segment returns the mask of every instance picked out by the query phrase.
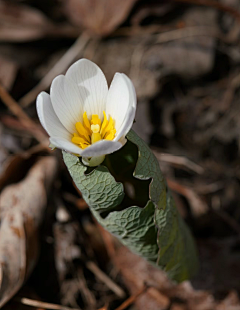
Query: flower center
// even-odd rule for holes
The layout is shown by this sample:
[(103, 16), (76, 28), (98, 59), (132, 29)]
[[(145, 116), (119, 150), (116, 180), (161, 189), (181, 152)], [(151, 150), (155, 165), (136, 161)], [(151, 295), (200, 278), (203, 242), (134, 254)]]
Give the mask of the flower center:
[(72, 141), (73, 143), (78, 145), (80, 148), (84, 149), (90, 145), (95, 143), (101, 140), (113, 140), (115, 136), (116, 131), (112, 117), (111, 116), (109, 120), (107, 120), (106, 114), (103, 110), (104, 119), (102, 123), (98, 115), (92, 115), (92, 118), (90, 122), (88, 118), (86, 112), (84, 112), (83, 117), (83, 122), (77, 122), (75, 125), (77, 131), (78, 132), (73, 134)]

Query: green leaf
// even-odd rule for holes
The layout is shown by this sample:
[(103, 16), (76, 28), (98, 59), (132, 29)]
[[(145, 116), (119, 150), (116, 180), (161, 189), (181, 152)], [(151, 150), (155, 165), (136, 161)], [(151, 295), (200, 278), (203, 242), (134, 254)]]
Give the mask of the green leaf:
[(120, 183), (115, 182), (113, 176), (109, 172), (107, 168), (103, 166), (99, 166), (91, 172), (89, 174), (85, 175), (87, 168), (80, 162), (79, 158), (75, 156), (65, 152), (63, 152), (63, 158), (66, 165), (76, 185), (81, 192), (84, 199), (90, 207), (99, 212), (109, 211), (120, 204), (124, 196), (123, 185)]
[(170, 193), (168, 193), (167, 198), (167, 205), (165, 210), (161, 209), (156, 209), (155, 214), (155, 222), (158, 228), (158, 239), (159, 253), (157, 263), (161, 268), (167, 272), (170, 278), (176, 280), (177, 282), (181, 282), (192, 277), (197, 271), (198, 267), (198, 259), (195, 246), (194, 241), (190, 232), (188, 228), (185, 223), (180, 216), (175, 206), (175, 204)]
[(128, 140), (137, 145), (139, 154), (137, 164), (133, 175), (139, 179), (146, 180), (151, 178), (152, 180), (150, 184), (150, 191), (149, 196), (152, 201), (160, 208), (165, 208), (166, 204), (166, 186), (165, 181), (156, 158), (150, 149), (144, 141), (139, 137), (137, 135), (132, 129), (128, 134), (127, 137)]
[(159, 249), (156, 241), (157, 237), (157, 230), (153, 220), (155, 209), (154, 205), (150, 200), (144, 208), (140, 208), (136, 206), (130, 207), (124, 210), (120, 211), (114, 211), (110, 213), (105, 219), (99, 219), (100, 223), (109, 231), (120, 239), (123, 244), (127, 246), (135, 253), (139, 255), (152, 262), (157, 262), (158, 253)]
[(152, 178), (152, 182), (150, 184), (150, 197), (156, 206), (154, 217), (154, 220), (158, 230), (158, 236), (157, 241), (159, 249), (158, 258), (156, 263), (164, 270), (167, 272), (169, 277), (179, 282), (181, 282), (192, 277), (196, 272), (198, 268), (198, 259), (194, 241), (188, 228), (180, 216), (176, 208), (170, 192), (166, 186), (157, 160), (145, 142), (138, 137), (135, 132), (131, 130), (127, 136), (128, 139), (138, 146), (139, 152), (139, 156), (134, 175), (138, 178), (145, 179)]
[[(143, 257), (152, 263), (166, 271), (171, 279), (180, 282), (192, 276), (196, 271), (198, 263), (195, 246), (189, 230), (179, 215), (160, 169), (157, 160), (147, 145), (131, 130), (127, 136), (128, 142), (121, 150), (107, 156), (103, 164), (86, 174), (87, 169), (76, 156), (63, 152), (64, 160), (73, 179), (89, 206), (93, 214), (102, 226), (117, 237), (123, 244), (127, 246), (135, 253)], [(124, 197), (124, 188), (129, 182), (133, 185), (136, 198)], [(136, 206), (135, 203), (144, 206), (143, 201), (147, 205), (143, 207)], [(121, 182), (116, 182), (116, 179)]]

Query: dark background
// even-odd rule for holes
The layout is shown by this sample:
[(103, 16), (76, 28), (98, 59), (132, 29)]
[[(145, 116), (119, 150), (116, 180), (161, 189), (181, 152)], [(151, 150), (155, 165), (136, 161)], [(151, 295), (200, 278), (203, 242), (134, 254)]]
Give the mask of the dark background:
[[(15, 1), (0, 1), (0, 183), (1, 189), (12, 183), (20, 182), (41, 155), (49, 156), (44, 132), (38, 121), (35, 105), (35, 98), (42, 89), (48, 91), (53, 78), (67, 69), (76, 60), (83, 57), (96, 62), (102, 69), (110, 83), (115, 72), (123, 72), (132, 79), (139, 99), (134, 129), (150, 146), (156, 155), (181, 214), (187, 222), (195, 237), (200, 256), (200, 271), (192, 281), (178, 286), (168, 283), (161, 272), (154, 282), (146, 262), (136, 257), (123, 248), (113, 249), (115, 241), (100, 228), (92, 217), (85, 202), (75, 188), (63, 164), (59, 149), (50, 154), (58, 159), (59, 170), (54, 182), (40, 234), (41, 245), (40, 258), (35, 261), (36, 267), (17, 297), (3, 309), (21, 309), (20, 296), (82, 309), (145, 309), (154, 310), (217, 309), (240, 310), (238, 295), (240, 291), (240, 174), (239, 157), (240, 135), (240, 4), (238, 0), (205, 1), (197, 0), (168, 1), (108, 0), (75, 0)], [(92, 272), (91, 261), (123, 290), (124, 294), (112, 292), (105, 280), (99, 278), (98, 271)], [(136, 302), (129, 306), (118, 307), (131, 296)], [(151, 287), (142, 293), (140, 282)], [(133, 296), (139, 292), (140, 297)]]

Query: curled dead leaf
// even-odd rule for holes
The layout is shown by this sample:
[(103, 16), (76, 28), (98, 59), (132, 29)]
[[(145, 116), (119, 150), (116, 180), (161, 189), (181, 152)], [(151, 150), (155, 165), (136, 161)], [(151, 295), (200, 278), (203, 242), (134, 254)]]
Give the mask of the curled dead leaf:
[(51, 23), (41, 12), (36, 9), (20, 4), (10, 4), (6, 2), (0, 2), (0, 40), (16, 41), (36, 39), (40, 38), (47, 29), (51, 24)]
[(47, 201), (47, 192), (50, 188), (56, 174), (57, 163), (55, 157), (46, 157), (39, 160), (33, 167), (22, 181), (16, 184), (10, 185), (4, 189), (0, 196), (0, 217), (1, 221), (0, 228), (0, 308), (16, 293), (30, 273), (35, 265), (38, 254), (38, 230), (43, 217)]
[(111, 0), (69, 0), (65, 2), (65, 6), (69, 19), (76, 25), (89, 30), (92, 33), (96, 35), (105, 36), (111, 33), (120, 24), (126, 19), (133, 6), (138, 0), (123, 0), (119, 1)]
[(44, 13), (37, 9), (23, 4), (17, 3), (9, 3), (9, 1), (0, 1), (0, 41), (15, 42), (21, 42), (35, 40), (48, 36), (63, 36), (76, 38), (79, 34), (79, 30), (69, 25), (65, 24), (56, 24), (49, 19)]
[(215, 310), (217, 303), (212, 295), (206, 291), (196, 290), (191, 286), (190, 282), (186, 281), (180, 284), (175, 284), (169, 280), (164, 272), (156, 268), (140, 257), (132, 253), (125, 247), (119, 247), (116, 252), (114, 262), (119, 269), (123, 277), (123, 279), (131, 294), (135, 294), (139, 290), (145, 285), (147, 285), (148, 289), (146, 293), (141, 295), (136, 301), (137, 309), (142, 310), (142, 309), (161, 310), (165, 309), (176, 300), (181, 300), (181, 305), (187, 307), (185, 308), (191, 310), (210, 309)]

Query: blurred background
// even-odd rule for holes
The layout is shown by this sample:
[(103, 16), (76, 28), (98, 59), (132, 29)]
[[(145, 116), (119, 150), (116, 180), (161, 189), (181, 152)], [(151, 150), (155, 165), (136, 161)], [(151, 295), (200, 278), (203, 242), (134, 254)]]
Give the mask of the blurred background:
[[(11, 258), (3, 264), (0, 257), (0, 308), (5, 304), (4, 309), (58, 309), (119, 310), (128, 309), (161, 310), (240, 309), (240, 159), (240, 2), (236, 0), (168, 0), (164, 1), (130, 0), (9, 0), (0, 2), (0, 191), (0, 250)], [(200, 271), (191, 281), (178, 285), (169, 281), (163, 272), (157, 270), (119, 244), (97, 224), (65, 168), (59, 150), (53, 152), (48, 149), (47, 136), (40, 124), (36, 114), (35, 99), (41, 90), (48, 91), (54, 77), (65, 72), (71, 64), (82, 57), (90, 59), (99, 65), (110, 83), (115, 72), (123, 72), (131, 78), (136, 89), (138, 105), (134, 129), (150, 146), (157, 158), (175, 199), (179, 211), (188, 224), (196, 240), (200, 258)], [(11, 218), (6, 208), (12, 210)]]

